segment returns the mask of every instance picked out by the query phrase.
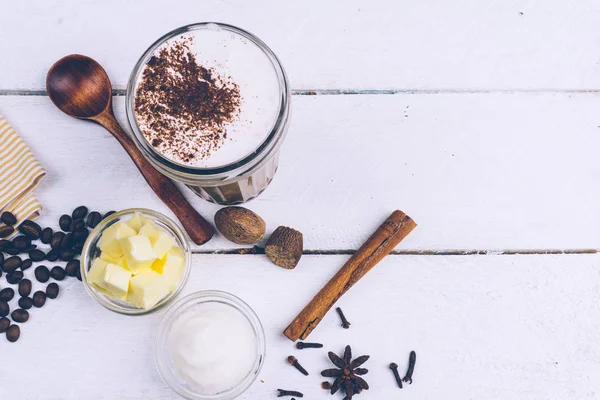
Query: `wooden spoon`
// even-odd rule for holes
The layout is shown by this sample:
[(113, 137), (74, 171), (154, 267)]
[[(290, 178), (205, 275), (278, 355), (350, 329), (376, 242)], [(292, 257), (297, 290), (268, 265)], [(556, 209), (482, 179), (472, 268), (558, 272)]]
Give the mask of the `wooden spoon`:
[(213, 234), (212, 226), (192, 207), (172, 181), (156, 170), (146, 159), (130, 138), (128, 134), (124, 132), (114, 116), (112, 105), (112, 86), (107, 74), (100, 64), (86, 56), (74, 54), (65, 57), (56, 62), (50, 69), (47, 75), (46, 84), (47, 91), (52, 102), (62, 111), (68, 115), (80, 119), (88, 120), (98, 123), (109, 131), (122, 145), (136, 165), (150, 186), (162, 201), (170, 208), (180, 221), (193, 241), (198, 244), (203, 244), (210, 240)]

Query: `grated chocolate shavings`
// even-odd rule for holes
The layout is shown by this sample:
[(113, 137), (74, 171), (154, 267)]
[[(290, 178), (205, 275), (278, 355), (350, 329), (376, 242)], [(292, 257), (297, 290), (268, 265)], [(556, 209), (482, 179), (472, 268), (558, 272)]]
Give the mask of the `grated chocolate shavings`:
[(173, 156), (177, 160), (187, 164), (196, 159), (204, 159), (221, 147), (227, 137), (227, 125), (239, 117), (241, 98), (239, 87), (230, 76), (223, 76), (198, 64), (196, 59), (190, 48), (193, 38), (182, 38), (161, 49), (148, 61), (136, 90), (134, 106), (136, 117), (143, 133), (149, 143), (161, 153)]

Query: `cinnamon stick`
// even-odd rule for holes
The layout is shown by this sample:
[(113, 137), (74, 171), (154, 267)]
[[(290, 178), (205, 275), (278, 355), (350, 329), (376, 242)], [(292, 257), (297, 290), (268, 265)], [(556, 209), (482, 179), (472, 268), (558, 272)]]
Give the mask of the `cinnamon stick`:
[(321, 290), (290, 324), (284, 331), (284, 335), (291, 340), (306, 339), (313, 330), (341, 296), (345, 293), (392, 250), (416, 227), (416, 223), (408, 216), (401, 211), (395, 210), (384, 222), (346, 263), (340, 270)]

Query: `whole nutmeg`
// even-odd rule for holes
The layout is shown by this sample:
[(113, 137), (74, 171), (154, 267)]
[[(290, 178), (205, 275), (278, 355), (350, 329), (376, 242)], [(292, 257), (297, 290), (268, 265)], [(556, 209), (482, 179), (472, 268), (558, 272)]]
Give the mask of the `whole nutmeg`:
[(216, 213), (214, 218), (216, 227), (222, 235), (230, 241), (237, 244), (253, 244), (261, 240), (265, 233), (266, 227), (264, 220), (259, 215), (248, 209), (241, 207), (234, 206), (232, 207), (226, 207), (221, 209)]

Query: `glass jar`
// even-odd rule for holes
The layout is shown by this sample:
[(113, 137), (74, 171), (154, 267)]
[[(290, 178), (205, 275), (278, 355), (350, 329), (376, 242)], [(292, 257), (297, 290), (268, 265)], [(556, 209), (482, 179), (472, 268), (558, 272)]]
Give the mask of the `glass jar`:
[[(180, 293), (188, 279), (191, 268), (191, 251), (186, 238), (187, 237), (182, 230), (174, 221), (162, 214), (152, 210), (140, 208), (133, 208), (121, 211), (111, 215), (99, 223), (91, 232), (86, 241), (82, 250), (80, 266), (82, 279), (84, 286), (88, 292), (96, 301), (109, 310), (122, 314), (129, 315), (140, 315), (150, 313), (160, 309), (167, 305)], [(171, 235), (175, 237), (175, 243), (182, 251), (185, 257), (184, 271), (175, 289), (150, 309), (144, 309), (138, 308), (126, 302), (110, 296), (102, 292), (88, 282), (88, 272), (96, 258), (100, 256), (101, 251), (99, 247), (99, 242), (103, 233), (107, 228), (120, 221), (128, 221), (135, 213), (139, 213), (144, 217), (155, 222), (157, 226), (161, 228)]]
[[(209, 201), (226, 205), (239, 204), (253, 199), (265, 190), (275, 175), (278, 166), (279, 150), (288, 130), (290, 115), (291, 92), (286, 74), (279, 60), (269, 47), (257, 37), (248, 32), (230, 25), (215, 23), (198, 23), (185, 26), (166, 34), (149, 47), (136, 64), (129, 79), (126, 92), (126, 109), (127, 117), (133, 133), (133, 140), (142, 153), (155, 168), (167, 177), (185, 184), (198, 195)], [(270, 61), (278, 80), (279, 92), (278, 96), (279, 104), (277, 116), (267, 137), (255, 150), (235, 162), (215, 168), (200, 168), (173, 161), (156, 150), (147, 140), (139, 127), (134, 110), (136, 86), (148, 61), (162, 45), (174, 37), (202, 29), (216, 29), (224, 30), (233, 35), (238, 35), (252, 45), (257, 46)]]

